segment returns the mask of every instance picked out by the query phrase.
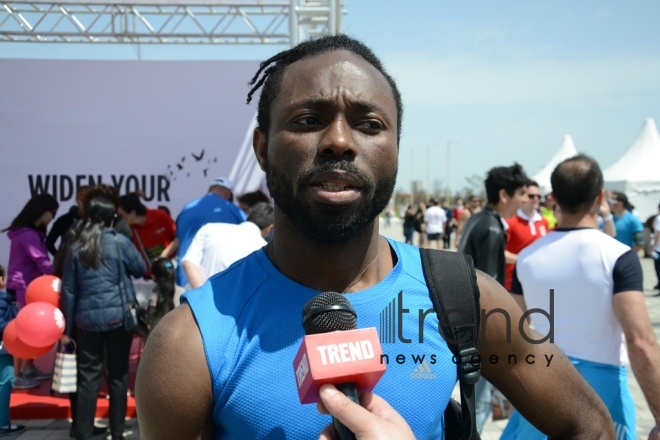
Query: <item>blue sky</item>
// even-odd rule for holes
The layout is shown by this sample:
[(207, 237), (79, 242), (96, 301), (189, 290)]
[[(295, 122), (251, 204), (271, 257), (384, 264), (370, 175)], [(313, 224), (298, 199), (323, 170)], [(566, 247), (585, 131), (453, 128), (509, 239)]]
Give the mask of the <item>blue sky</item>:
[[(346, 5), (348, 13), (344, 18), (344, 31), (371, 45), (400, 85), (405, 107), (398, 187), (409, 189), (411, 177), (427, 182), (427, 149), (431, 154), (429, 181), (446, 181), (446, 143), (451, 140), (451, 188), (466, 186), (465, 176), (482, 175), (491, 167), (519, 161), (531, 175), (541, 169), (559, 147), (564, 134), (571, 134), (578, 150), (594, 156), (604, 168), (614, 163), (632, 143), (647, 116), (660, 123), (660, 3), (655, 0), (622, 2), (618, 1), (478, 1), (466, 2), (444, 1), (349, 0)], [(137, 59), (137, 46), (117, 46), (26, 44), (2, 43), (0, 47), (0, 58)], [(142, 59), (264, 59), (282, 48), (275, 46), (249, 46), (179, 47), (142, 45), (140, 52)]]

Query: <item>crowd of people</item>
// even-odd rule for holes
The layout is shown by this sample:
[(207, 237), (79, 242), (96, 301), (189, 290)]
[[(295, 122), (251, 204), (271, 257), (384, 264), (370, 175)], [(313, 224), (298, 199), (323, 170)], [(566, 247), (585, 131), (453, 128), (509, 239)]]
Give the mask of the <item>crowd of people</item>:
[[(306, 41), (263, 62), (251, 82), (248, 103), (261, 86), (253, 144), (258, 163), (265, 172), (271, 199), (260, 192), (235, 197), (232, 182), (225, 176), (212, 181), (207, 193), (189, 202), (174, 219), (162, 209), (145, 207), (138, 194), (119, 195), (113, 187), (101, 185), (79, 189), (76, 206), (59, 218), (47, 236), (47, 225), (57, 217), (58, 202), (46, 193), (32, 197), (6, 230), (11, 240), (5, 303), (25, 305), (25, 289), (36, 276), (54, 273), (62, 278), (61, 308), (67, 324), (60, 343), (76, 346), (78, 391), (71, 394), (72, 438), (87, 440), (104, 427), (95, 426), (96, 399), (103, 374), (108, 382), (110, 403), (109, 432), (113, 440), (122, 438), (127, 399), (129, 351), (134, 334), (125, 332), (126, 306), (139, 301), (133, 279), (152, 279), (153, 292), (143, 304), (146, 343), (136, 381), (137, 409), (142, 439), (245, 438), (336, 438), (326, 414), (332, 414), (361, 439), (443, 438), (443, 416), (458, 377), (457, 366), (438, 328), (428, 290), (418, 246), (447, 250), (453, 245), (479, 269), (467, 282), (478, 285), (481, 314), (476, 349), (481, 355), (473, 424), (480, 431), (488, 418), (494, 389), (501, 391), (516, 409), (502, 439), (583, 438), (636, 439), (634, 407), (626, 381), (626, 365), (630, 362), (656, 423), (648, 439), (660, 440), (660, 351), (645, 307), (640, 262), (636, 252), (644, 246), (644, 227), (624, 193), (606, 193), (600, 168), (594, 159), (580, 154), (559, 164), (551, 176), (552, 194), (542, 195), (538, 183), (529, 179), (520, 165), (492, 167), (485, 178), (485, 200), (473, 195), (451, 207), (435, 198), (405, 209), (402, 222), (406, 244), (379, 235), (379, 214), (392, 221), (390, 202), (396, 180), (403, 105), (396, 83), (369, 48), (355, 39), (341, 35)], [(395, 359), (373, 393), (363, 393), (360, 407), (328, 384), (321, 387), (319, 406), (300, 405), (290, 367), (303, 335), (299, 314), (309, 299), (324, 291), (341, 292), (352, 303), (361, 327), (379, 327), (392, 298), (399, 294), (398, 336), (419, 333), (420, 343), (384, 344), (383, 349)], [(51, 375), (36, 369), (32, 360), (13, 360), (0, 351), (0, 435), (22, 431), (8, 419), (8, 391), (13, 386), (27, 388)], [(415, 380), (399, 359), (419, 356), (419, 349), (433, 354), (434, 380)], [(660, 220), (653, 222), (656, 244), (651, 257), (660, 256)], [(521, 362), (493, 363), (493, 355), (505, 353)], [(515, 325), (493, 316), (505, 314)]]
[[(11, 241), (8, 268), (0, 273), (0, 289), (7, 288), (0, 298), (0, 310), (8, 309), (3, 315), (2, 326), (25, 304), (25, 291), (30, 282), (40, 276), (53, 274), (61, 278), (60, 307), (66, 320), (61, 345), (75, 352), (77, 361), (77, 392), (70, 394), (72, 421), (70, 433), (72, 438), (83, 439), (108, 431), (112, 439), (122, 438), (127, 404), (129, 356), (134, 336), (123, 329), (126, 304), (141, 302), (140, 318), (145, 331), (138, 337), (148, 338), (150, 332), (165, 315), (179, 305), (180, 297), (190, 285), (184, 278), (177, 281), (177, 254), (183, 262), (195, 288), (211, 276), (264, 245), (273, 223), (273, 209), (267, 196), (259, 191), (242, 195), (234, 205), (231, 180), (220, 178), (211, 182), (208, 194), (186, 206), (175, 222), (162, 207), (152, 209), (143, 204), (139, 192), (120, 196), (112, 186), (100, 185), (79, 188), (75, 204), (63, 216), (57, 217), (58, 203), (50, 194), (40, 194), (31, 198), (5, 231)], [(14, 359), (3, 347), (0, 357), (3, 361), (0, 379), (0, 435), (20, 433), (25, 427), (9, 422), (9, 396), (12, 389), (28, 389), (51, 377), (51, 373), (37, 369), (32, 359)], [(97, 396), (103, 376), (107, 382), (110, 404), (108, 427), (95, 425)], [(153, 291), (145, 301), (140, 301), (133, 283), (146, 280)], [(54, 223), (47, 234), (47, 226), (55, 219)]]

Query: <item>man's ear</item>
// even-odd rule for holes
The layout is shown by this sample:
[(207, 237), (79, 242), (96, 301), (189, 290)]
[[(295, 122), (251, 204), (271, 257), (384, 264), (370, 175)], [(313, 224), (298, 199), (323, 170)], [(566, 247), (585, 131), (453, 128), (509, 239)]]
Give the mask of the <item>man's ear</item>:
[(507, 193), (505, 189), (500, 189), (498, 193), (499, 197), (499, 202), (502, 203), (506, 203), (509, 201), (510, 197), (508, 193)]
[(607, 198), (607, 193), (605, 189), (601, 189), (601, 190), (597, 196), (596, 199), (596, 204), (599, 208), (603, 202), (603, 200)]
[(258, 128), (253, 131), (253, 147), (255, 154), (257, 160), (263, 172), (266, 170), (267, 154), (267, 140), (265, 135)]

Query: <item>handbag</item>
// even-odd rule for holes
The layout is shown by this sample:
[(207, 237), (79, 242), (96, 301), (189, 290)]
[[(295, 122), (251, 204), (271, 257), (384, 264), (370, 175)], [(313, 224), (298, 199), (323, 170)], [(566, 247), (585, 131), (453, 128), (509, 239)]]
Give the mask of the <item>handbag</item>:
[(124, 328), (126, 332), (132, 335), (139, 334), (145, 336), (148, 334), (148, 327), (146, 324), (144, 317), (140, 318), (141, 310), (137, 302), (134, 298), (132, 301), (129, 297), (125, 281), (126, 277), (122, 260), (122, 255), (117, 236), (115, 234), (115, 241), (117, 248), (120, 278), (120, 288), (122, 300), (124, 307)]
[(60, 343), (55, 358), (51, 389), (56, 392), (61, 393), (73, 393), (77, 392), (77, 372), (76, 349), (75, 342), (73, 341), (73, 353), (68, 353), (65, 346)]

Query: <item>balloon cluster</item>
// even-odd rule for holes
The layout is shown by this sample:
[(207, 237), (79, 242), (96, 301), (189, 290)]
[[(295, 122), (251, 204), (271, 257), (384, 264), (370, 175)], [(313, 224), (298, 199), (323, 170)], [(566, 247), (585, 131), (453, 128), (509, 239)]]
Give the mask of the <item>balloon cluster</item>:
[(47, 353), (63, 334), (65, 324), (64, 317), (59, 308), (61, 279), (51, 275), (43, 275), (33, 280), (28, 286), (26, 292), (26, 306), (21, 309), (15, 319), (8, 323), (3, 334), (4, 345), (8, 352), (19, 359), (32, 359)]

